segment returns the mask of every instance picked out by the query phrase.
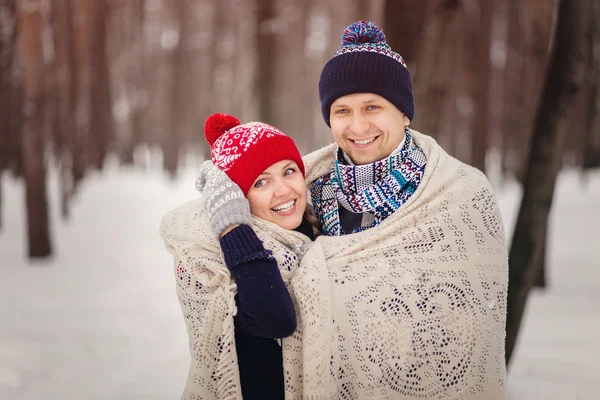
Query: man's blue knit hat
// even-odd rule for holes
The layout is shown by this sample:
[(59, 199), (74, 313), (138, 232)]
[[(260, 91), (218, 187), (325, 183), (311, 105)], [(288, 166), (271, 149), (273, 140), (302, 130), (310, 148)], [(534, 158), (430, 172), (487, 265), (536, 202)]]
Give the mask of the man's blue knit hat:
[(392, 103), (412, 121), (414, 117), (414, 104), (412, 83), (410, 74), (402, 57), (393, 51), (386, 42), (385, 35), (381, 29), (370, 21), (358, 21), (348, 26), (341, 35), (341, 46), (323, 68), (319, 83), (319, 93), (322, 114), (326, 123), (330, 127), (330, 109), (333, 102), (340, 97), (355, 93), (372, 93), (380, 95)]

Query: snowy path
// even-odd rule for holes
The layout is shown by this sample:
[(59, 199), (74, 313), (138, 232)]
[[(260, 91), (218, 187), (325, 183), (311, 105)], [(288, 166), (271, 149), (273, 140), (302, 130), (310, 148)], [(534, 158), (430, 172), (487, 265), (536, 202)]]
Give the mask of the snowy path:
[[(112, 169), (86, 181), (81, 194), (74, 204), (72, 221), (68, 223), (57, 220), (56, 205), (53, 201), (55, 260), (27, 266), (25, 259), (23, 200), (22, 186), (11, 179), (4, 180), (3, 216), (5, 229), (0, 238), (0, 399), (26, 400), (125, 399), (129, 400), (178, 399), (186, 377), (188, 361), (186, 333), (175, 295), (170, 259), (157, 233), (158, 222), (165, 211), (195, 196), (192, 172), (186, 173), (177, 182), (169, 182), (160, 172), (144, 173), (137, 171)], [(599, 372), (600, 344), (600, 247), (591, 236), (600, 224), (600, 174), (596, 173), (585, 188), (572, 172), (561, 174), (553, 216), (549, 260), (551, 290), (531, 296), (525, 326), (510, 377), (511, 399), (590, 400), (599, 398), (591, 392)], [(499, 191), (501, 206), (510, 233), (519, 199), (517, 188), (509, 185)], [(58, 199), (53, 186), (50, 198)]]

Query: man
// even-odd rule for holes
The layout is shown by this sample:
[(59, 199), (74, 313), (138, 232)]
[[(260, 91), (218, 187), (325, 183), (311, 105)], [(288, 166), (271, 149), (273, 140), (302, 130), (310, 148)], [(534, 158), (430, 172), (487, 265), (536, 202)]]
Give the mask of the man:
[[(414, 116), (414, 104), (411, 77), (401, 56), (393, 51), (385, 42), (385, 37), (382, 31), (372, 23), (360, 21), (347, 27), (342, 36), (342, 46), (323, 68), (319, 84), (319, 93), (323, 117), (339, 147), (337, 158), (339, 162), (338, 171), (341, 175), (356, 172), (355, 165), (366, 166), (358, 169), (367, 172), (358, 177), (356, 185), (365, 186), (381, 180), (377, 163), (393, 155), (402, 165), (399, 176), (402, 189), (393, 194), (393, 198), (389, 199), (382, 193), (383, 188), (372, 187), (368, 193), (375, 196), (362, 196), (359, 202), (349, 202), (347, 196), (337, 196), (341, 192), (357, 194), (351, 187), (342, 187), (351, 180), (340, 181), (326, 178), (319, 181), (312, 190), (318, 215), (322, 217), (325, 234), (353, 233), (374, 226), (390, 214), (409, 198), (419, 185), (426, 162), (424, 155), (412, 142), (408, 127)], [(333, 186), (339, 205), (339, 221), (331, 209), (334, 204), (321, 202), (323, 186)]]
[(304, 157), (313, 206), (322, 227), (322, 235), (305, 255), (292, 283), (300, 317), (298, 335), (303, 337), (302, 372), (294, 366), (301, 362), (290, 353), (294, 343), (284, 342), (284, 365), (291, 382), (301, 381), (302, 393), (306, 398), (380, 399), (507, 399), (504, 345), (508, 259), (502, 221), (491, 186), (482, 173), (446, 154), (432, 138), (407, 128), (415, 115), (411, 77), (402, 58), (387, 45), (383, 31), (370, 22), (360, 21), (347, 27), (342, 36), (342, 45), (323, 69), (319, 84), (321, 111), (336, 143)]

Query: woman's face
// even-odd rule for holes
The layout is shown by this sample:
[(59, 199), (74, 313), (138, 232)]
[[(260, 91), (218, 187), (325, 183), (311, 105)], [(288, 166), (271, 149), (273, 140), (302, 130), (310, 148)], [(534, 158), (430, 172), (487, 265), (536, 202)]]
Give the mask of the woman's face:
[(256, 179), (246, 196), (250, 204), (251, 213), (258, 217), (276, 224), (283, 228), (292, 230), (298, 227), (302, 220), (307, 201), (307, 190), (302, 173), (296, 162), (289, 160), (283, 160), (272, 165), (268, 168)]

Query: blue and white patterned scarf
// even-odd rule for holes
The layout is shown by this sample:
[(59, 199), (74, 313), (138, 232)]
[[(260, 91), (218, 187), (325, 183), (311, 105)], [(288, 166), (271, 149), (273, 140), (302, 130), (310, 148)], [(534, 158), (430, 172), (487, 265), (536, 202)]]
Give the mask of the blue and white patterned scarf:
[(399, 152), (384, 159), (370, 164), (362, 165), (346, 165), (343, 160), (343, 155), (338, 153), (332, 173), (319, 178), (310, 189), (315, 212), (321, 223), (323, 234), (329, 236), (338, 236), (344, 234), (340, 221), (339, 210), (339, 205), (354, 213), (370, 213), (374, 218), (370, 225), (357, 228), (353, 232), (358, 232), (376, 226), (388, 216), (400, 208), (403, 203), (407, 201), (417, 188), (422, 179), (426, 162), (426, 158), (424, 154), (415, 144), (408, 128), (406, 128), (406, 137), (404, 145)]

